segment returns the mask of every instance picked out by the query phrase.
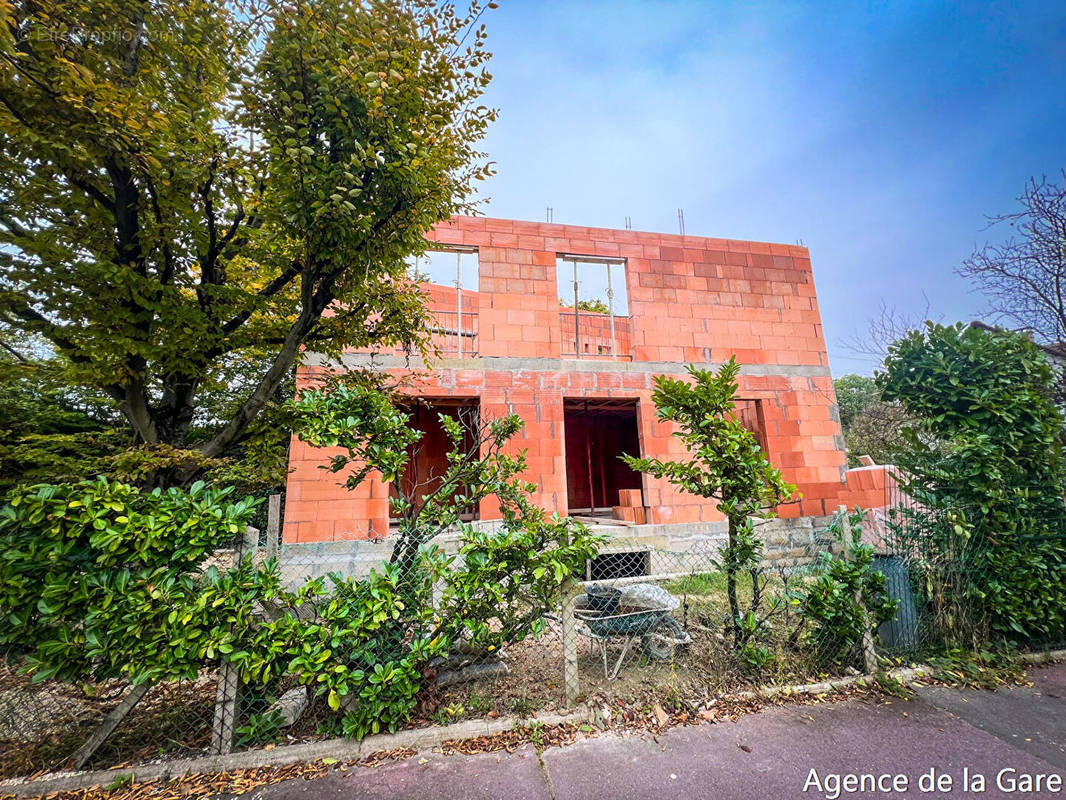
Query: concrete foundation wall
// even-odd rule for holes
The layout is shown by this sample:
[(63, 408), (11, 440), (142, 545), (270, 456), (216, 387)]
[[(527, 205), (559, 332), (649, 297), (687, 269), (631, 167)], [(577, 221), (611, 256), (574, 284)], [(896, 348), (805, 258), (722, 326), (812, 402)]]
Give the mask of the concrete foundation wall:
[[(704, 523), (621, 526), (598, 526), (596, 530), (610, 537), (599, 553), (618, 553), (647, 552), (648, 574), (667, 575), (710, 571), (727, 541), (726, 522), (718, 521)], [(373, 569), (380, 569), (390, 558), (395, 540), (391, 537), (380, 541), (356, 540), (293, 543), (283, 546), (280, 557), (283, 579), (287, 585), (297, 585), (308, 579), (335, 572), (348, 577), (363, 578)], [(765, 563), (767, 567), (792, 569), (810, 563), (820, 551), (833, 546), (832, 538), (824, 532), (832, 517), (777, 519), (759, 522), (755, 533), (764, 543)], [(458, 536), (446, 533), (433, 542), (447, 552), (456, 553), (459, 547)], [(492, 530), (499, 522), (478, 523), (480, 528)]]

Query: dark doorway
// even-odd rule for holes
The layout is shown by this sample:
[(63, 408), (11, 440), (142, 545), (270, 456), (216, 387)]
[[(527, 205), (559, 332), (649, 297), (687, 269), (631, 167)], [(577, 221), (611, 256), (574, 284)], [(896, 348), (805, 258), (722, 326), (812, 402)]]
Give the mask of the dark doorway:
[[(443, 414), (459, 421), (464, 435), (462, 445), (464, 452), (473, 452), (477, 445), (477, 433), (480, 423), (479, 404), (477, 400), (429, 399), (420, 401), (403, 409), (411, 415), (410, 423), (412, 428), (423, 432), (421, 439), (408, 450), (408, 467), (396, 484), (390, 484), (390, 498), (398, 498), (400, 490), (417, 507), (423, 502), (422, 498), (430, 496), (439, 490), (448, 467), (447, 455), (455, 447), (441, 424), (440, 417)], [(475, 504), (461, 516), (466, 521), (477, 519), (478, 508)], [(463, 489), (458, 486), (451, 494), (459, 494)], [(390, 517), (396, 516), (390, 503)]]
[(610, 512), (612, 506), (619, 505), (619, 490), (642, 488), (641, 477), (618, 457), (624, 454), (640, 456), (636, 400), (564, 400), (565, 457), (567, 484), (567, 501), (570, 512)]

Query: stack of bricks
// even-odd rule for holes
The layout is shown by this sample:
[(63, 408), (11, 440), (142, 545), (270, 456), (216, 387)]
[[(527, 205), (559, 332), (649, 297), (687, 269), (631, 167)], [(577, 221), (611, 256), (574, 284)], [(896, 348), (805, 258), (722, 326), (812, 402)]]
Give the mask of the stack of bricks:
[(612, 518), (636, 524), (645, 524), (646, 516), (642, 498), (642, 493), (640, 489), (630, 489), (626, 490), (619, 490), (619, 505), (612, 508)]

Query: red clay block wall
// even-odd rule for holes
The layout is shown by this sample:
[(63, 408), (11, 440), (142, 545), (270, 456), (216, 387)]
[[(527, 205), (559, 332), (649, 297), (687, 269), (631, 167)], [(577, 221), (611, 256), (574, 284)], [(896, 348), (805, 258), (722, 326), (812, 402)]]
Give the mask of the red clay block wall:
[[(805, 495), (804, 501), (782, 509), (782, 516), (820, 514), (852, 487), (842, 481), (845, 459), (808, 251), (797, 246), (482, 218), (456, 218), (436, 228), (435, 242), (479, 248), (479, 292), (463, 292), (464, 330), (476, 327), (477, 357), (464, 345), (464, 358), (445, 357), (419, 371), (410, 391), (428, 398), (479, 398), (482, 415), (519, 414), (526, 424), (512, 446), (527, 451), (529, 480), (538, 483), (537, 502), (561, 513), (568, 511), (563, 421), (564, 399), (613, 399), (635, 401), (641, 454), (672, 458), (685, 456), (670, 427), (657, 421), (651, 398), (653, 376), (665, 372), (681, 374), (687, 362), (715, 366), (735, 354), (742, 365), (740, 398), (760, 401), (768, 456)], [(337, 485), (337, 477), (318, 468), (330, 455), (293, 441), (284, 531), (287, 542), (382, 536), (387, 530), (387, 486), (372, 478), (352, 493)], [(630, 318), (616, 318), (616, 342), (624, 358), (564, 356), (563, 336), (573, 336), (573, 320), (560, 313), (555, 261), (560, 254), (624, 259)], [(665, 482), (641, 476), (648, 523), (712, 521), (721, 517), (712, 503), (679, 492)], [(454, 288), (427, 287), (431, 310), (453, 311), (456, 305)], [(411, 366), (403, 359), (378, 356), (375, 362), (398, 375), (411, 375)], [(298, 375), (300, 385), (314, 378), (314, 358)], [(482, 520), (498, 516), (490, 501), (479, 509)], [(368, 356), (352, 353), (348, 363), (362, 366)]]

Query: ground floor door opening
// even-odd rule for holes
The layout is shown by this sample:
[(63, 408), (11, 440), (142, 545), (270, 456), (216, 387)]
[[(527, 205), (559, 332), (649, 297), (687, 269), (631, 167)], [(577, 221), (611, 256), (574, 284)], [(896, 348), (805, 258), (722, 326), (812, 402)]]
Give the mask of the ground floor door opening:
[(565, 399), (564, 407), (565, 456), (568, 506), (570, 513), (610, 516), (612, 507), (620, 504), (619, 490), (642, 489), (641, 476), (621, 460), (621, 454), (640, 456), (636, 400), (604, 399)]
[[(440, 422), (441, 414), (459, 421), (463, 432), (463, 439), (460, 445), (464, 453), (473, 451), (478, 445), (478, 431), (480, 424), (480, 412), (478, 399), (445, 399), (421, 399), (403, 408), (410, 416), (410, 426), (423, 434), (420, 440), (408, 449), (408, 466), (398, 482), (390, 485), (390, 498), (402, 496), (417, 506), (424, 504), (425, 499), (441, 491), (448, 466), (448, 454), (455, 446)], [(465, 522), (479, 518), (476, 504), (464, 511), (461, 517)], [(453, 497), (465, 491), (465, 487), (446, 487), (446, 491)], [(390, 521), (396, 522), (396, 511), (390, 502)]]

